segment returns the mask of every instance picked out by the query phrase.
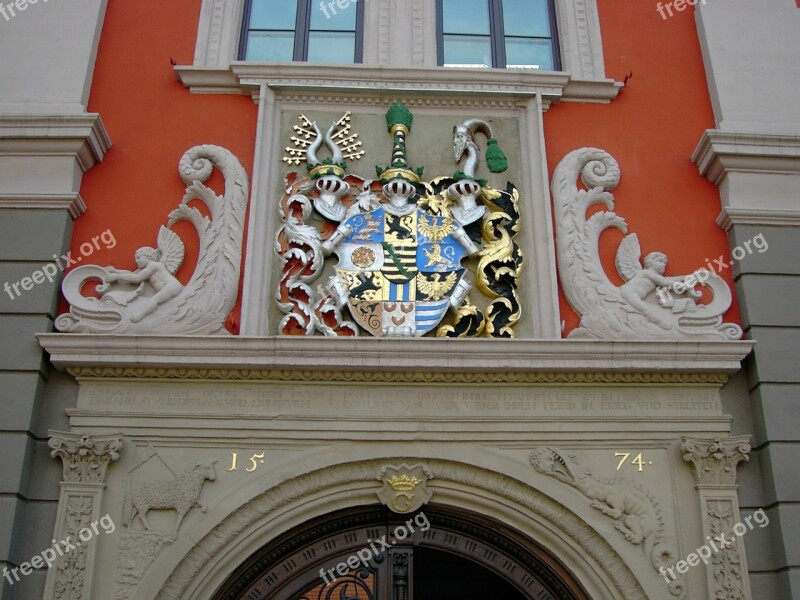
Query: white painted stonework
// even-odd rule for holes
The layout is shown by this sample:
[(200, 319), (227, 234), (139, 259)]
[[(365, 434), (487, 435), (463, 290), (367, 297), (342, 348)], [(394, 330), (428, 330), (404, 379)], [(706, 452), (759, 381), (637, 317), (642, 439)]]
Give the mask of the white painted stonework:
[[(136, 253), (137, 271), (129, 271), (94, 265), (83, 265), (69, 272), (62, 284), (62, 292), (72, 308), (57, 319), (56, 326), (60, 331), (124, 334), (136, 333), (211, 334), (227, 334), (224, 325), (237, 299), (243, 237), (243, 226), (248, 194), (248, 178), (241, 164), (228, 150), (215, 146), (197, 146), (186, 152), (180, 163), (180, 174), (188, 186), (182, 202), (169, 216), (169, 227), (181, 220), (188, 220), (195, 226), (200, 240), (200, 249), (196, 269), (185, 287), (174, 277), (184, 258), (184, 246), (179, 236), (166, 227), (161, 227), (156, 248), (142, 247)], [(214, 166), (219, 167), (225, 178), (225, 194), (221, 197), (203, 184), (211, 175)], [(100, 299), (83, 295), (84, 285), (96, 281)], [(200, 199), (209, 210), (210, 219), (188, 203)]]

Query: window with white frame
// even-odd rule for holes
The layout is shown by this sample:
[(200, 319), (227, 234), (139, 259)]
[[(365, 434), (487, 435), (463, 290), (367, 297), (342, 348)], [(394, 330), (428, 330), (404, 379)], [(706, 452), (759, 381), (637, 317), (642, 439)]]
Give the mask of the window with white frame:
[(555, 12), (553, 0), (437, 0), (438, 65), (445, 66), (484, 68), (501, 68), (531, 70), (561, 70)]
[(240, 40), (239, 59), (250, 61), (290, 61), (348, 63), (360, 63), (362, 59), (363, 35), (363, 1), (340, 0), (331, 2), (308, 0), (245, 0), (242, 33)]

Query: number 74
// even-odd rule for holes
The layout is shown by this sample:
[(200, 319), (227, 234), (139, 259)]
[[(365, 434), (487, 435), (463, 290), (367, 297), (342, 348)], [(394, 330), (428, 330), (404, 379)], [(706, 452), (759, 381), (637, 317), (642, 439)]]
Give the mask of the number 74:
[[(618, 464), (616, 470), (620, 471), (625, 463), (631, 455), (633, 453), (621, 452), (616, 452), (614, 457), (622, 457)], [(638, 471), (643, 472), (645, 463), (642, 456), (642, 453), (639, 453), (634, 459), (630, 461), (633, 464), (638, 466)]]

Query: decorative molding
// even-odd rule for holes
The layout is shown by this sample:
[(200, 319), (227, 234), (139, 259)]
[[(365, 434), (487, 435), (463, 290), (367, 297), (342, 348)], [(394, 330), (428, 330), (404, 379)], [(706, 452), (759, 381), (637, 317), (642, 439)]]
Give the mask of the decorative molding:
[(153, 379), (249, 381), (304, 382), (391, 383), (436, 383), (459, 384), (501, 383), (518, 384), (562, 384), (665, 385), (701, 385), (722, 386), (728, 381), (727, 375), (712, 373), (666, 373), (600, 372), (577, 373), (567, 372), (546, 372), (528, 373), (512, 372), (496, 373), (464, 372), (444, 373), (428, 371), (355, 371), (321, 370), (306, 371), (257, 369), (194, 369), (172, 368), (106, 367), (75, 367), (66, 369), (73, 376), (80, 380), (97, 379), (117, 380), (122, 379)]
[[(662, 566), (672, 564), (677, 558), (677, 551), (673, 545), (666, 540), (662, 513), (651, 494), (621, 481), (599, 480), (593, 476), (590, 470), (579, 462), (577, 458), (555, 448), (542, 447), (533, 451), (529, 458), (531, 465), (538, 471), (576, 489), (587, 499), (592, 507), (613, 520), (615, 528), (633, 545), (640, 546), (646, 558), (657, 572)], [(684, 590), (684, 583), (676, 580), (669, 586), (670, 592), (673, 596), (682, 597)]]
[(680, 448), (683, 460), (690, 464), (696, 479), (703, 525), (703, 537), (720, 541), (720, 547), (712, 556), (712, 563), (706, 570), (708, 597), (717, 600), (752, 600), (742, 534), (734, 532), (736, 526), (742, 524), (737, 495), (736, 477), (738, 463), (749, 460), (751, 435), (734, 437), (695, 438), (683, 437)]
[(117, 551), (119, 557), (116, 563), (114, 600), (131, 600), (136, 588), (147, 570), (158, 557), (166, 545), (174, 541), (174, 537), (154, 532), (139, 532), (123, 531), (119, 533), (120, 539)]
[(390, 18), (391, 12), (391, 0), (374, 0), (379, 4), (378, 17), (378, 64), (382, 66), (389, 65), (390, 61), (391, 22)]
[(452, 340), (436, 338), (420, 340), (414, 339), (265, 337), (259, 338), (201, 336), (127, 336), (38, 334), (39, 343), (49, 352), (52, 363), (60, 368), (161, 368), (173, 370), (206, 369), (242, 370), (354, 372), (364, 376), (371, 372), (418, 372), (436, 374), (473, 373), (480, 377), (490, 373), (566, 373), (585, 372), (629, 374), (638, 372), (661, 373), (725, 374), (737, 372), (752, 348), (754, 341), (706, 342), (658, 342), (571, 340), (473, 339), (459, 345), (455, 352)]
[(102, 160), (112, 144), (99, 113), (76, 115), (48, 115), (14, 116), (0, 115), (0, 154), (12, 154), (49, 156), (58, 155), (74, 157), (84, 172)]
[(683, 460), (691, 464), (698, 486), (706, 487), (736, 486), (737, 465), (741, 462), (750, 460), (748, 455), (751, 450), (750, 435), (736, 437), (725, 438), (701, 439), (683, 437), (681, 445)]
[(237, 58), (238, 45), (244, 11), (245, 0), (203, 0), (200, 15), (194, 61), (195, 66), (226, 67)]
[[(89, 545), (79, 543), (56, 562), (53, 569), (53, 577), (54, 583), (52, 594), (46, 600), (70, 600), (90, 598), (91, 579), (86, 575), (89, 571)], [(94, 515), (95, 495), (72, 495), (65, 501), (65, 526), (63, 534), (59, 539), (77, 541), (81, 530), (89, 527)]]
[[(617, 248), (615, 266), (624, 283), (618, 286), (608, 277), (600, 257), (599, 237), (607, 229), (614, 228), (627, 233), (627, 222), (614, 212), (614, 198), (611, 192), (620, 182), (620, 168), (615, 159), (603, 149), (584, 147), (571, 152), (560, 161), (553, 174), (552, 189), (556, 218), (558, 265), (561, 285), (568, 301), (581, 318), (580, 325), (567, 336), (588, 339), (737, 340), (743, 335), (739, 324), (723, 321), (723, 316), (731, 306), (732, 294), (729, 285), (718, 275), (705, 269), (682, 276), (666, 276), (667, 256), (661, 252), (651, 252), (642, 258), (642, 249), (636, 233), (627, 235)], [(712, 298), (706, 303), (695, 302), (703, 295), (696, 286), (704, 286)], [(586, 215), (595, 204), (608, 209)], [(581, 181), (586, 189), (579, 187)]]
[(716, 221), (719, 226), (727, 232), (734, 226), (738, 225), (749, 226), (767, 226), (796, 227), (800, 226), (800, 210), (796, 211), (788, 210), (748, 209), (725, 207), (724, 206)]
[[(138, 270), (130, 271), (95, 265), (83, 265), (69, 272), (62, 282), (62, 291), (70, 306), (69, 312), (60, 315), (55, 322), (57, 330), (76, 333), (137, 334), (171, 332), (177, 334), (226, 335), (225, 323), (236, 302), (238, 291), (245, 214), (248, 198), (248, 176), (238, 160), (230, 151), (218, 146), (205, 145), (190, 148), (180, 160), (179, 171), (188, 188), (178, 207), (169, 213), (167, 226), (161, 226), (157, 238), (157, 247), (140, 247), (134, 255)], [(185, 287), (175, 276), (184, 259), (184, 242), (170, 227), (184, 219), (196, 228), (200, 246), (194, 272)], [(212, 175), (215, 165), (225, 178), (225, 196), (220, 196), (203, 184)], [(86, 283), (95, 283), (99, 297), (83, 295)], [(195, 200), (202, 202), (208, 212), (208, 217), (190, 203)]]
[(71, 483), (105, 483), (108, 465), (119, 458), (122, 447), (122, 438), (121, 434), (105, 436), (92, 436), (87, 433), (82, 434), (61, 432), (50, 430), (48, 445), (51, 449), (51, 456), (61, 458), (63, 465), (63, 481)]
[(598, 14), (596, 0), (556, 0), (555, 5), (559, 36), (559, 41), (562, 57), (562, 69), (578, 79), (603, 79), (605, 75), (602, 40)]
[[(398, 9), (392, 0), (373, 0), (366, 4), (364, 42), (366, 63), (373, 61), (372, 67), (408, 64), (403, 66), (414, 67), (436, 64), (437, 43), (435, 29), (429, 21), (435, 12), (426, 0), (411, 0), (407, 10)], [(242, 93), (237, 81), (231, 81), (229, 68), (236, 62), (243, 16), (244, 0), (202, 0), (193, 66), (201, 71), (206, 71), (203, 82), (196, 78), (190, 84), (185, 77), (186, 66), (177, 66), (178, 78), (194, 92), (207, 93)], [(588, 89), (570, 98), (574, 101), (607, 102), (615, 97), (621, 84), (606, 80), (605, 74), (602, 39), (596, 0), (556, 0), (555, 4), (563, 73), (578, 81), (591, 80), (599, 83), (595, 87), (597, 95), (588, 94)], [(410, 36), (411, 48), (398, 48), (398, 52), (391, 52), (399, 36)], [(266, 68), (280, 67), (292, 63), (275, 63)], [(437, 69), (438, 74), (462, 69)], [(472, 73), (506, 71), (491, 69)], [(214, 75), (210, 74), (209, 69), (220, 71)], [(337, 65), (336, 70), (347, 65)]]
[(0, 209), (10, 208), (13, 209), (46, 209), (67, 210), (73, 219), (75, 219), (86, 212), (86, 205), (83, 199), (78, 192), (66, 194), (26, 194), (0, 193)]
[(719, 551), (713, 553), (711, 557), (711, 565), (707, 570), (710, 574), (712, 591), (714, 600), (751, 600), (748, 580), (746, 576), (747, 570), (744, 560), (744, 547), (741, 539), (731, 533), (735, 525), (740, 522), (737, 504), (733, 499), (706, 501), (706, 508), (704, 516), (708, 534), (716, 541), (722, 534), (726, 534), (725, 540), (733, 540), (733, 544), (720, 545)]
[(428, 481), (434, 477), (426, 465), (418, 464), (411, 466), (404, 464), (397, 466), (387, 465), (382, 467), (377, 479), (382, 482), (383, 488), (376, 493), (380, 501), (392, 511), (399, 514), (413, 513), (429, 502), (434, 493), (427, 488)]
[(53, 540), (74, 540), (76, 546), (67, 552), (47, 573), (44, 596), (44, 600), (91, 600), (96, 543), (79, 543), (85, 541), (80, 533), (99, 519), (108, 466), (119, 458), (122, 447), (122, 435), (93, 436), (89, 434), (50, 431), (48, 445), (51, 449), (51, 456), (60, 458), (63, 464), (63, 474)]
[(301, 92), (312, 97), (346, 93), (358, 87), (357, 95), (377, 96), (383, 98), (401, 95), (404, 102), (410, 105), (409, 94), (428, 96), (449, 96), (459, 98), (461, 106), (474, 101), (473, 97), (489, 97), (497, 99), (524, 99), (540, 94), (548, 105), (562, 100), (606, 103), (615, 99), (623, 85), (611, 79), (579, 80), (572, 82), (569, 74), (561, 72), (546, 72), (522, 73), (512, 70), (490, 69), (430, 68), (401, 68), (379, 67), (357, 64), (338, 65), (334, 71), (329, 65), (312, 63), (267, 63), (233, 62), (229, 69), (197, 66), (175, 66), (174, 70), (179, 81), (195, 93), (217, 93), (250, 94), (257, 100), (261, 82), (280, 94)]
[[(194, 586), (201, 585), (205, 574), (219, 559), (232, 551), (238, 541), (249, 538), (258, 527), (269, 527), (268, 516), (286, 512), (290, 507), (304, 504), (309, 495), (328, 498), (337, 490), (354, 483), (361, 485), (371, 482), (376, 485), (375, 474), (384, 461), (373, 460), (334, 466), (300, 476), (286, 481), (254, 498), (231, 513), (194, 545), (183, 558), (160, 589), (156, 600), (192, 600), (197, 597), (193, 592)], [(533, 513), (548, 522), (550, 530), (579, 548), (584, 555), (601, 569), (614, 591), (608, 590), (606, 594), (614, 593), (623, 600), (640, 600), (649, 596), (629, 567), (604, 537), (572, 512), (531, 486), (503, 475), (466, 464), (443, 460), (430, 460), (425, 463), (436, 475), (437, 494), (448, 490), (465, 488), (485, 498), (494, 495), (504, 503)], [(414, 458), (395, 457), (396, 462), (413, 464)], [(352, 487), (348, 492), (352, 496)]]
[(800, 175), (800, 135), (787, 135), (723, 131), (715, 129), (708, 129), (703, 134), (692, 154), (692, 160), (698, 167), (701, 174), (718, 186), (728, 173), (759, 173)]

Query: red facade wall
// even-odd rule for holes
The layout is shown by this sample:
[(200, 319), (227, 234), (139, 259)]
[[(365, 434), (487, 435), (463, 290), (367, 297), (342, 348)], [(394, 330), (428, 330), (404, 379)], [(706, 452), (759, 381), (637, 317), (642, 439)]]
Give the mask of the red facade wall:
[[(668, 274), (687, 274), (705, 265), (705, 258), (730, 257), (725, 233), (714, 223), (720, 208), (718, 189), (699, 175), (689, 157), (702, 132), (714, 124), (693, 17), (689, 10), (663, 21), (653, 0), (626, 2), (598, 0), (608, 77), (628, 82), (618, 98), (608, 105), (560, 103), (544, 115), (549, 174), (566, 153), (581, 146), (598, 146), (610, 152), (621, 163), (622, 181), (615, 193), (618, 213), (627, 220), (630, 232), (638, 232), (644, 254), (657, 249), (669, 255)], [(114, 144), (104, 161), (84, 175), (81, 191), (89, 210), (75, 222), (72, 249), (76, 256), (80, 245), (110, 228), (117, 246), (99, 251), (90, 258), (93, 263), (134, 269), (133, 254), (138, 247), (154, 244), (158, 229), (183, 196), (184, 186), (176, 170), (180, 157), (190, 146), (207, 143), (221, 145), (235, 153), (251, 176), (257, 111), (250, 97), (225, 95), (192, 95), (174, 76), (172, 64), (192, 64), (201, 1), (171, 3), (158, 0), (138, 0), (134, 2), (109, 2), (101, 39), (88, 110), (100, 113)], [(185, 222), (175, 227), (186, 243), (187, 259), (177, 276), (186, 282), (193, 270), (198, 245), (193, 228)], [(614, 278), (613, 256), (622, 233), (610, 232), (601, 240), (608, 273)], [(569, 332), (578, 320), (562, 297), (562, 316)], [(725, 320), (740, 322), (735, 304)], [(209, 184), (221, 192), (221, 179), (217, 175)], [(720, 273), (730, 282), (730, 270)]]

